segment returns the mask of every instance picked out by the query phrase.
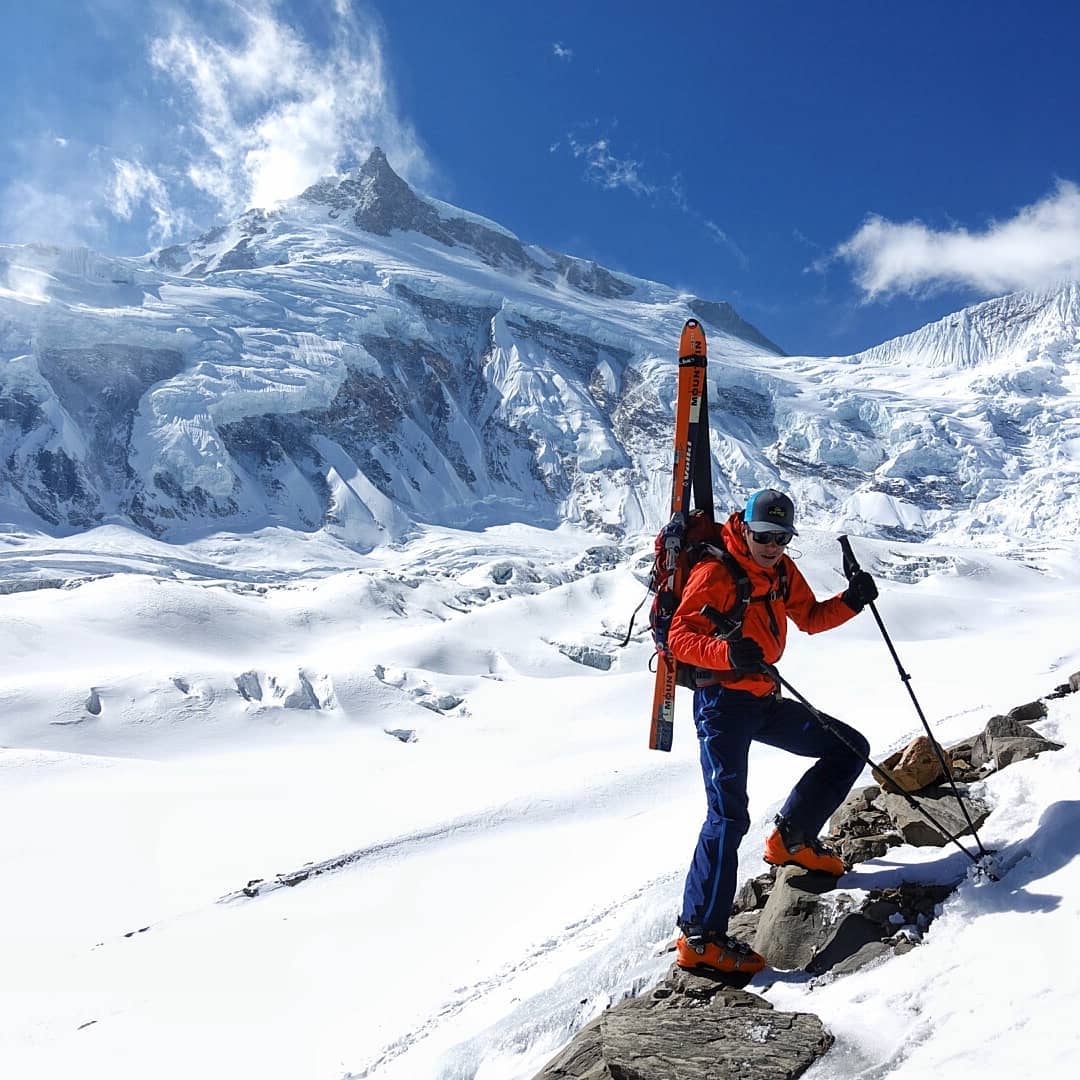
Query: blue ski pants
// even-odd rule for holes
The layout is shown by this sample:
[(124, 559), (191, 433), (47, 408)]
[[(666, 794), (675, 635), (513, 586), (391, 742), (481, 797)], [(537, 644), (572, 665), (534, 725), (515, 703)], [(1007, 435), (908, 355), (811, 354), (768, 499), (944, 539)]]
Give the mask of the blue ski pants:
[[(826, 729), (802, 703), (773, 695), (762, 697), (716, 685), (695, 690), (694, 709), (708, 808), (685, 886), (680, 926), (686, 931), (725, 932), (736, 888), (739, 845), (749, 826), (747, 784), (748, 755), (752, 740), (817, 760), (797, 782), (781, 810), (783, 817), (806, 836), (817, 837), (829, 817), (847, 795), (864, 766), (864, 758), (857, 755), (834, 734)], [(829, 722), (865, 755), (869, 753), (869, 742), (853, 728), (829, 717)]]

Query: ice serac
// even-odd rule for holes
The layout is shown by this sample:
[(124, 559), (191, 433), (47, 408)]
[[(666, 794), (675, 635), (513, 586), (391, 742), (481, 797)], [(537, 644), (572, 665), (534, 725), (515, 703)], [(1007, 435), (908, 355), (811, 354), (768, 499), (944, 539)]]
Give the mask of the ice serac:
[(3, 519), (72, 530), (119, 519), (166, 538), (276, 525), (303, 530), (327, 529), (360, 549), (400, 537), (416, 522), (471, 528), (516, 520), (547, 526), (571, 520), (616, 538), (654, 529), (665, 519), (679, 332), (688, 315), (700, 319), (709, 335), (712, 443), (718, 507), (737, 505), (753, 488), (779, 484), (794, 492), (807, 523), (890, 537), (927, 538), (951, 529), (993, 543), (1078, 529), (1080, 305), (1075, 284), (1042, 296), (1019, 295), (984, 304), (858, 356), (823, 359), (789, 356), (724, 302), (696, 297), (530, 243), (490, 220), (412, 190), (377, 149), (357, 171), (323, 180), (276, 209), (254, 209), (189, 241), (128, 261), (76, 249), (0, 245), (0, 503)]

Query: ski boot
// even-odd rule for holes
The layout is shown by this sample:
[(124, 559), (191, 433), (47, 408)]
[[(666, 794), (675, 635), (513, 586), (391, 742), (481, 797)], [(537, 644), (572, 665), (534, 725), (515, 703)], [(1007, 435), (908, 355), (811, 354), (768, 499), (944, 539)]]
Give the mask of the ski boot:
[(713, 977), (734, 988), (743, 988), (751, 978), (765, 967), (765, 959), (748, 945), (726, 934), (712, 931), (699, 931), (681, 934), (676, 943), (677, 965), (681, 969)]
[(796, 865), (808, 870), (839, 877), (846, 871), (843, 862), (836, 852), (816, 838), (807, 837), (788, 823), (783, 817), (778, 815), (775, 819), (777, 827), (766, 840), (763, 858), (765, 862), (777, 866)]

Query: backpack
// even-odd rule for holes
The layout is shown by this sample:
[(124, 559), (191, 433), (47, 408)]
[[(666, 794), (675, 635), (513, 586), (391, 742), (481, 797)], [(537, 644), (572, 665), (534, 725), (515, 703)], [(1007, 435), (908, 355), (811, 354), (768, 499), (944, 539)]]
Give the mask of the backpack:
[[(789, 584), (784, 563), (779, 564), (779, 590), (757, 597), (753, 596), (751, 582), (745, 570), (724, 546), (721, 526), (702, 510), (692, 510), (689, 515), (676, 513), (657, 535), (654, 544), (654, 559), (647, 588), (655, 594), (648, 618), (656, 652), (667, 652), (667, 638), (671, 622), (680, 602), (682, 590), (692, 568), (703, 560), (712, 559), (722, 562), (732, 578), (736, 593), (735, 604), (717, 620), (715, 612), (711, 615), (717, 627), (713, 635), (725, 640), (739, 636), (747, 607), (751, 602), (773, 600), (781, 597), (786, 601), (789, 595)], [(695, 688), (698, 668), (679, 663), (676, 668), (677, 685)]]

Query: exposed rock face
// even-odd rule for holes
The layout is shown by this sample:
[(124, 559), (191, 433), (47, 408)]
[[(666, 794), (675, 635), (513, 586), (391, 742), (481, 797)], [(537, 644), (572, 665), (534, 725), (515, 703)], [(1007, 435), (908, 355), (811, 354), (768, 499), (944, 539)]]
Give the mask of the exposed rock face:
[(573, 1042), (538, 1074), (536, 1080), (769, 1080), (794, 1080), (831, 1046), (833, 1040), (815, 1015), (779, 1012), (758, 995), (724, 986), (720, 981), (672, 968), (664, 982), (649, 994), (624, 1001), (585, 1028)]

